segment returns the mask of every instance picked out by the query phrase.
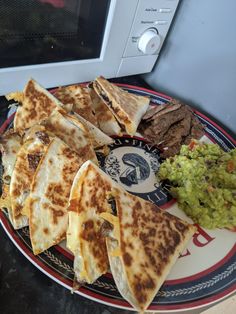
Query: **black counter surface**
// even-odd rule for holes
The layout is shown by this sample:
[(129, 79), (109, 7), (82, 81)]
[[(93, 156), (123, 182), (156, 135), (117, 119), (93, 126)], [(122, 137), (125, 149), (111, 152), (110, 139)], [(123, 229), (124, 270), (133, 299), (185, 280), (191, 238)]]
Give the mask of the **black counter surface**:
[[(128, 311), (122, 310), (101, 304), (75, 294), (71, 294), (69, 290), (58, 284), (40, 271), (24, 257), (20, 251), (15, 246), (8, 237), (0, 224), (0, 313), (3, 314), (42, 314), (73, 314), (78, 313), (85, 314), (89, 313), (100, 314), (107, 314), (112, 313), (120, 314), (135, 313)], [(124, 78), (112, 79), (113, 82), (125, 83), (149, 88), (148, 86), (138, 75)], [(7, 103), (4, 97), (0, 97), (0, 126), (6, 118), (7, 114)]]

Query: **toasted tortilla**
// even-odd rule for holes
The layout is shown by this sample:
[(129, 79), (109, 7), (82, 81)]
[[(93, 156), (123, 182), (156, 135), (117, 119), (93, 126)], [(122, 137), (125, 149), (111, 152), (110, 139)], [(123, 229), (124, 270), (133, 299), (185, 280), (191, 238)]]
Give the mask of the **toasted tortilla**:
[[(47, 143), (49, 139), (50, 141), (51, 135), (46, 131), (46, 127), (42, 125), (36, 124), (25, 131), (23, 137), (23, 142), (30, 141), (34, 140), (36, 138), (34, 137), (39, 137), (42, 141), (44, 144), (44, 142)], [(38, 133), (38, 136), (37, 135)]]
[(39, 164), (36, 172), (34, 176), (28, 203), (30, 233), (30, 237), (34, 254), (39, 254), (53, 245), (57, 244), (65, 238), (68, 221), (68, 214), (67, 210), (71, 186), (74, 178), (81, 165), (85, 162), (88, 155), (79, 155), (74, 151), (69, 148), (70, 147), (58, 138), (53, 138)]
[(145, 311), (148, 307), (157, 293), (178, 257), (185, 247), (196, 230), (194, 226), (162, 210), (155, 205), (151, 203), (120, 189), (116, 189), (112, 192), (116, 205), (117, 217), (103, 212), (101, 216), (113, 225), (114, 229), (107, 239), (107, 247), (111, 271), (119, 291), (123, 297), (139, 311)]
[(88, 128), (82, 124), (78, 121), (77, 124), (73, 123), (69, 117), (64, 111), (60, 110), (54, 110), (50, 116), (47, 120), (43, 121), (43, 124), (48, 132), (53, 135), (56, 136), (62, 140), (73, 150), (78, 153), (78, 155), (84, 156), (85, 159), (91, 159), (97, 163), (97, 160), (95, 152), (93, 148), (92, 143), (91, 136)]
[(98, 77), (91, 85), (99, 96), (105, 103), (109, 109), (113, 114), (120, 124), (130, 136), (135, 134), (142, 117), (144, 115), (148, 108), (150, 100), (149, 97), (146, 97), (132, 94), (111, 83), (102, 77)]
[(17, 153), (19, 150), (21, 146), (22, 142), (22, 140), (18, 133), (16, 133), (11, 130), (8, 130), (0, 139), (0, 149), (2, 156), (2, 164), (4, 169), (2, 179), (4, 184), (10, 184), (12, 173), (13, 171)]
[(92, 124), (97, 125), (97, 121), (96, 117), (92, 108), (92, 102), (88, 88), (77, 85), (70, 85), (72, 86), (67, 86), (58, 88), (54, 93), (54, 96), (64, 105), (72, 104), (72, 111), (73, 111), (81, 116), (85, 119), (92, 123)]
[(75, 278), (80, 283), (92, 283), (100, 276), (108, 271), (109, 265), (106, 247), (104, 229), (104, 221), (100, 216), (101, 213), (106, 212), (111, 213), (111, 208), (107, 201), (108, 196), (114, 182), (106, 174), (90, 161), (87, 161), (79, 170), (74, 180), (70, 195), (70, 204), (68, 208), (69, 214), (69, 223), (67, 233), (67, 246), (75, 256), (74, 263)]
[[(10, 184), (13, 171), (15, 165), (16, 159), (17, 154), (22, 144), (22, 140), (20, 136), (12, 130), (8, 130), (0, 139), (0, 149), (2, 156), (2, 164), (3, 168), (2, 179), (2, 192), (0, 200), (0, 209), (8, 211), (7, 212), (12, 225), (14, 225), (12, 214), (12, 210), (10, 194)], [(16, 227), (25, 223), (19, 219), (15, 224)]]
[(23, 133), (24, 130), (40, 122), (48, 117), (54, 109), (59, 108), (63, 106), (57, 98), (56, 98), (49, 92), (34, 80), (32, 78), (26, 85), (22, 93), (19, 92), (7, 94), (6, 97), (8, 100), (13, 99), (20, 101), (21, 105), (19, 105), (14, 119), (14, 130), (17, 132)]
[(95, 112), (99, 127), (104, 133), (110, 136), (111, 135), (122, 135), (121, 129), (117, 121), (112, 113), (108, 108), (104, 102), (97, 94), (92, 87), (91, 89), (90, 87), (89, 91), (91, 98), (92, 102), (92, 106)]
[(114, 140), (110, 137), (104, 133), (98, 128), (94, 125), (79, 115), (75, 113), (73, 115), (67, 114), (66, 116), (72, 123), (81, 128), (84, 130), (86, 130), (90, 133), (90, 137), (94, 148), (96, 149), (101, 147), (105, 145), (108, 145), (114, 142)]
[(11, 202), (11, 213), (13, 228), (18, 229), (28, 225), (28, 220), (25, 214), (24, 209), (26, 202), (28, 196), (29, 196), (31, 184), (33, 180), (34, 175), (40, 160), (46, 149), (50, 141), (47, 142), (47, 144), (42, 142), (37, 136), (33, 140), (25, 142), (21, 147), (16, 156), (16, 160), (12, 174), (10, 185), (10, 190), (9, 190)]

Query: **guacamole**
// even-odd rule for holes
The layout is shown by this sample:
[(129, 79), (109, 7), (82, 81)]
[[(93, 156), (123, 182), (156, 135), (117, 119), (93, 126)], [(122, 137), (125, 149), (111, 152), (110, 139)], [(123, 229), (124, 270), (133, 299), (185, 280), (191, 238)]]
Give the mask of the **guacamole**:
[(180, 208), (197, 223), (206, 228), (212, 229), (217, 227), (221, 228), (225, 227), (230, 228), (236, 226), (236, 148), (228, 152), (224, 152), (217, 144), (207, 144), (192, 140), (189, 145), (183, 145), (179, 155), (169, 158), (161, 164), (158, 175), (159, 179), (164, 180), (169, 180), (172, 185), (171, 193), (177, 200)]

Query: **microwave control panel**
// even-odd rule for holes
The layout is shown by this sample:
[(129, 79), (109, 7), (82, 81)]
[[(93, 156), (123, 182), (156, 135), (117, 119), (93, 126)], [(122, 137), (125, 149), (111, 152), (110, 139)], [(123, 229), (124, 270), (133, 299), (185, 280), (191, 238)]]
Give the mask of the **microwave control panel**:
[(170, 26), (179, 2), (179, 0), (139, 0), (139, 1), (134, 19), (123, 57), (130, 57), (146, 55), (158, 55), (159, 52), (166, 36)]

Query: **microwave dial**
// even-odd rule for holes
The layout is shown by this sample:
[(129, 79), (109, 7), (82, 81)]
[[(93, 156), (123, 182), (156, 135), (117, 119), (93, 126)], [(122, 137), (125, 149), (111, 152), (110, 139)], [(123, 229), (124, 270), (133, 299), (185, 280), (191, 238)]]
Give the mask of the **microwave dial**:
[(161, 38), (156, 29), (154, 28), (148, 28), (140, 37), (138, 43), (138, 49), (142, 52), (147, 55), (155, 54), (158, 50), (161, 44)]

